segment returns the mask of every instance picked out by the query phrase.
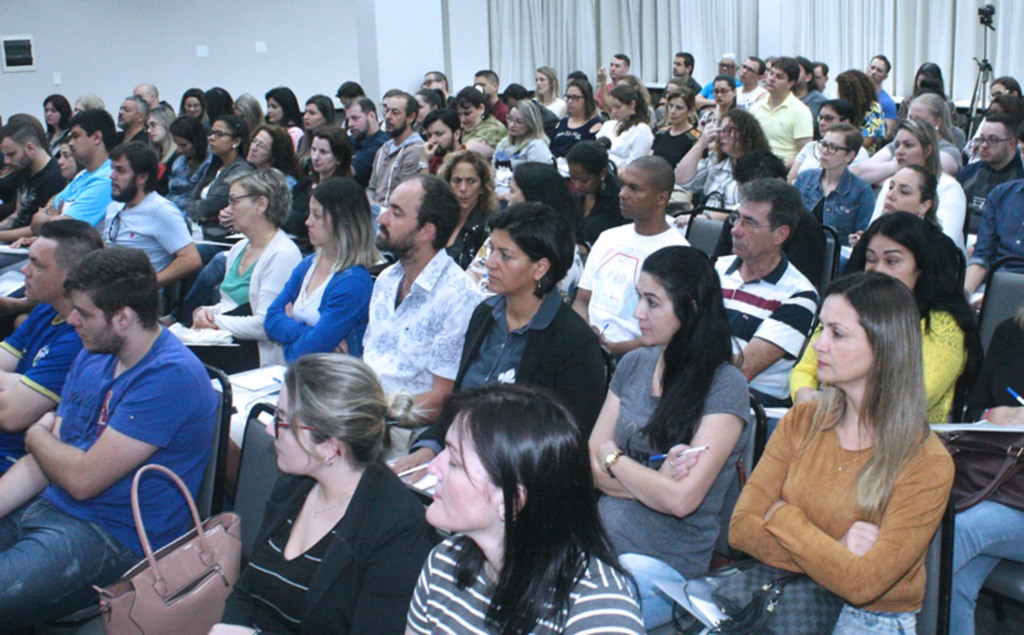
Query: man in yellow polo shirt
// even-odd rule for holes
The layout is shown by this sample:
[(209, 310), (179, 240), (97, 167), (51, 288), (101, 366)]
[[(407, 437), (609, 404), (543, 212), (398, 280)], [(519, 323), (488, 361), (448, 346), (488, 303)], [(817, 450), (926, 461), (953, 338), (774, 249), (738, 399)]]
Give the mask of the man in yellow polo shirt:
[(811, 111), (791, 92), (800, 75), (800, 66), (793, 58), (780, 57), (770, 61), (764, 84), (769, 96), (759, 101), (748, 110), (760, 123), (773, 153), (780, 157), (788, 168), (792, 166), (795, 157), (807, 142), (813, 139), (813, 121)]

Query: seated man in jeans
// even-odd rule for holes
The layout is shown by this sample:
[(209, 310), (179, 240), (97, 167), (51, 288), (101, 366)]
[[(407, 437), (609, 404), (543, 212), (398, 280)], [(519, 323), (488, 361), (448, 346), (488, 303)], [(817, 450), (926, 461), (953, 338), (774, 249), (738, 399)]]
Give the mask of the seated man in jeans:
[[(25, 432), (26, 453), (0, 480), (0, 631), (23, 627), (78, 610), (97, 601), (92, 585), (109, 585), (143, 557), (134, 522), (130, 499), (131, 482), (138, 467), (151, 463), (164, 465), (179, 475), (195, 496), (208, 461), (216, 419), (217, 399), (205, 369), (186, 347), (157, 323), (158, 294), (155, 272), (144, 252), (132, 248), (114, 247), (86, 253), (68, 272), (64, 285), (74, 308), (69, 318), (85, 346), (68, 373), (57, 414), (47, 413)], [(160, 548), (187, 531), (190, 521), (188, 510), (174, 483), (157, 475), (141, 481), (140, 508), (154, 550)]]

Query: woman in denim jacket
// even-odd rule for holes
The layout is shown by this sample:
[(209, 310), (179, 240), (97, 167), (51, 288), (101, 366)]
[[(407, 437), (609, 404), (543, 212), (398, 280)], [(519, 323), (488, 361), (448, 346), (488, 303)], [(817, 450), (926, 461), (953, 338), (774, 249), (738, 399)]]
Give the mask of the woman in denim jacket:
[(874, 207), (874, 196), (871, 188), (866, 182), (849, 171), (848, 167), (862, 146), (861, 132), (849, 124), (837, 124), (831, 127), (817, 147), (820, 153), (821, 168), (807, 170), (799, 174), (795, 183), (801, 195), (804, 206), (814, 214), (822, 224), (832, 226), (840, 236), (845, 237), (868, 228)]

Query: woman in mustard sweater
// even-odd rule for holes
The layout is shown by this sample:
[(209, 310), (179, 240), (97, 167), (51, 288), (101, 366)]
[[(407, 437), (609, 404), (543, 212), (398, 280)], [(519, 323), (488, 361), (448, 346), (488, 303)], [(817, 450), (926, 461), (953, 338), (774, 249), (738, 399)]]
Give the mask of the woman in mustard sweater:
[[(962, 381), (967, 388), (971, 385), (981, 358), (981, 349), (973, 316), (960, 290), (956, 269), (956, 259), (944, 256), (951, 252), (952, 245), (939, 245), (950, 240), (921, 219), (907, 212), (895, 212), (881, 217), (872, 224), (852, 252), (846, 272), (877, 271), (898, 279), (913, 292), (919, 311), (923, 339), (922, 346), (929, 423), (946, 423), (956, 388)], [(820, 397), (819, 384), (816, 374), (818, 360), (813, 344), (820, 333), (820, 327), (814, 334), (801, 359), (791, 374), (790, 390), (795, 404)]]
[(769, 565), (806, 574), (845, 601), (834, 634), (914, 632), (925, 591), (924, 561), (931, 539), (943, 515), (955, 472), (951, 457), (926, 423), (926, 406), (918, 309), (906, 286), (881, 273), (869, 272), (840, 279), (832, 286), (821, 311), (822, 333), (813, 346), (818, 354), (817, 375), (823, 386), (820, 399), (795, 406), (782, 420), (740, 496), (730, 525), (730, 544)]

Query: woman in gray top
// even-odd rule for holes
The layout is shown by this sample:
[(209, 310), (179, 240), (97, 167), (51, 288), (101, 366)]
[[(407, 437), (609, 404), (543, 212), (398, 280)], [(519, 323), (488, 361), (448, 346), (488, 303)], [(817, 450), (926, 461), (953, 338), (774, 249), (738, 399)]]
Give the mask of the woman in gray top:
[(670, 621), (672, 602), (653, 585), (653, 579), (683, 579), (707, 572), (720, 528), (719, 518), (724, 497), (735, 475), (735, 465), (748, 437), (748, 388), (742, 373), (732, 363), (732, 348), (719, 279), (708, 257), (692, 247), (666, 247), (646, 258), (636, 289), (639, 297), (634, 314), (639, 321), (644, 347), (627, 354), (620, 363), (590, 440), (591, 462), (597, 488), (604, 494), (599, 503), (600, 514), (622, 564), (636, 576), (646, 628), (650, 630)]

